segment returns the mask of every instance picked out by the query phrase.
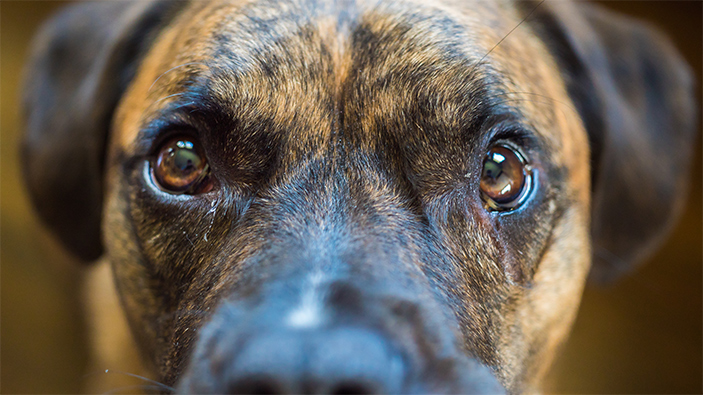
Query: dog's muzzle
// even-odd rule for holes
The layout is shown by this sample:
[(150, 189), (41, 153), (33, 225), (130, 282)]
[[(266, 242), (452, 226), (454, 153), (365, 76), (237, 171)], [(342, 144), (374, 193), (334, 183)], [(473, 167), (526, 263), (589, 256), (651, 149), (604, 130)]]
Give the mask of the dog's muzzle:
[(179, 393), (277, 394), (474, 393), (500, 393), (504, 391), (488, 368), (465, 356), (457, 345), (456, 324), (444, 314), (440, 305), (427, 298), (427, 292), (417, 288), (418, 282), (397, 272), (396, 281), (381, 283), (355, 280), (344, 274), (316, 271), (300, 276), (293, 275), (274, 284), (268, 284), (256, 294), (241, 299), (231, 298), (222, 304), (204, 327), (187, 369), (178, 386)]
[[(289, 187), (250, 207), (248, 212), (254, 226), (241, 225), (241, 229), (221, 251), (217, 267), (227, 266), (233, 268), (219, 280), (217, 295), (211, 295), (211, 300), (218, 300), (209, 319), (198, 331), (197, 342), (176, 385), (178, 391), (189, 393), (307, 393), (311, 394), (446, 393), (499, 393), (504, 391), (488, 367), (467, 356), (455, 313), (435, 270), (451, 270), (446, 263), (440, 262), (411, 212), (379, 194), (368, 194), (378, 188), (353, 187), (362, 183), (345, 183), (341, 173), (324, 188), (319, 180), (315, 184), (295, 183), (301, 191)], [(309, 177), (319, 179), (318, 171), (311, 171)], [(314, 184), (318, 193), (310, 192)]]

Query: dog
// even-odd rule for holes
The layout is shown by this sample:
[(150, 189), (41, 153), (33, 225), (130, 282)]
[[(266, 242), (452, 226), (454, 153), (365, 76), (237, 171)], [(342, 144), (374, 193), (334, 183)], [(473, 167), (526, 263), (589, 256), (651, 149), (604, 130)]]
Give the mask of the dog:
[[(30, 195), (40, 217), (68, 250), (84, 261), (106, 260), (142, 362), (164, 393), (536, 393), (574, 319), (587, 277), (606, 282), (626, 272), (656, 249), (674, 221), (684, 195), (696, 119), (692, 74), (668, 40), (652, 27), (589, 4), (564, 2), (464, 1), (253, 0), (224, 2), (104, 2), (76, 4), (52, 18), (37, 36), (25, 77), (23, 167)], [(120, 315), (116, 309), (96, 307), (100, 316)]]

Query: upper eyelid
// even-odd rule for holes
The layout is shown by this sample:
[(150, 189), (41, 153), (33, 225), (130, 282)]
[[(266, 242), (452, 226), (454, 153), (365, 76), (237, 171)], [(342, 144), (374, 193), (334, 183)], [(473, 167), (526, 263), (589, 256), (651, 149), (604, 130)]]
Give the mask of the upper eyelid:
[(139, 147), (141, 152), (145, 152), (171, 130), (186, 129), (190, 130), (195, 137), (201, 138), (205, 137), (205, 133), (211, 130), (217, 129), (227, 122), (231, 117), (224, 104), (215, 101), (212, 96), (208, 94), (205, 86), (197, 85), (179, 95), (177, 99), (167, 104), (144, 121), (138, 136)]
[[(203, 138), (202, 134), (212, 127), (206, 120), (225, 115), (220, 106), (210, 102), (210, 100), (194, 101), (189, 99), (184, 102), (180, 100), (175, 101), (145, 121), (137, 136), (135, 152), (147, 155), (152, 154), (156, 146), (170, 135), (172, 131), (188, 134), (196, 138)], [(512, 111), (503, 111), (492, 115), (490, 121), (481, 126), (484, 131), (480, 140), (483, 148), (487, 148), (502, 140), (512, 141), (526, 149), (537, 147), (541, 145), (538, 136), (519, 114)]]
[[(535, 150), (539, 151), (542, 144), (534, 131), (527, 125), (519, 119), (509, 118), (495, 123), (491, 125), (485, 125), (485, 130), (480, 141), (481, 146), (478, 152), (487, 152), (491, 147), (508, 141), (512, 147), (517, 149), (527, 162), (531, 162), (530, 155), (531, 157)], [(482, 163), (483, 159), (483, 155), (479, 155), (475, 158), (477, 163)]]
[(484, 141), (486, 146), (489, 146), (500, 140), (513, 140), (521, 141), (526, 140), (532, 143), (536, 143), (535, 134), (529, 126), (519, 120), (510, 119), (508, 120), (504, 120), (490, 126), (489, 130), (485, 135)]
[(135, 152), (144, 155), (153, 155), (155, 151), (161, 143), (165, 142), (169, 137), (175, 134), (185, 134), (200, 139), (203, 127), (195, 118), (184, 115), (181, 111), (161, 111), (142, 127), (137, 135)]

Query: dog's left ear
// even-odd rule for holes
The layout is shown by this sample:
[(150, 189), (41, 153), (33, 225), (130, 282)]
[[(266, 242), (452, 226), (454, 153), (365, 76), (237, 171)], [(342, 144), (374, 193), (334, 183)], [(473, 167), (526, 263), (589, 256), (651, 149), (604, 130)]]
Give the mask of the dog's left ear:
[(659, 246), (672, 226), (686, 196), (689, 165), (695, 136), (697, 116), (694, 95), (694, 82), (690, 70), (669, 41), (651, 26), (614, 13), (592, 4), (563, 2), (545, 2), (528, 19), (550, 49), (563, 72), (569, 93), (585, 125), (591, 145), (592, 185), (592, 215), (593, 263), (591, 278), (597, 281), (608, 281), (627, 271), (632, 265), (642, 261)]
[(136, 71), (140, 57), (150, 44), (159, 27), (172, 17), (183, 2), (102, 1), (78, 3), (62, 11), (46, 24), (35, 40), (25, 77), (24, 98), (25, 137), (23, 143), (23, 168), (31, 199), (41, 218), (60, 241), (73, 253), (84, 261), (96, 260), (102, 253), (101, 230), (103, 171), (107, 137), (115, 107)]

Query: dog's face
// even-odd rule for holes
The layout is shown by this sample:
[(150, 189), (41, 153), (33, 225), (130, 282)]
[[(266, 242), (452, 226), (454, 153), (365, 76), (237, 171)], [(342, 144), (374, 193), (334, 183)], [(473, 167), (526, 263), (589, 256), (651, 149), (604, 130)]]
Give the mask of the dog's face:
[[(671, 215), (684, 172), (693, 117), (689, 78), (677, 56), (660, 37), (629, 21), (627, 26), (597, 8), (508, 2), (277, 2), (265, 1), (180, 4), (86, 4), (57, 18), (44, 34), (29, 74), (27, 161), (28, 182), (40, 212), (70, 248), (89, 260), (105, 252), (112, 265), (122, 302), (143, 355), (161, 380), (183, 392), (363, 392), (494, 392), (502, 388), (514, 391), (535, 389), (573, 321), (594, 250), (604, 249), (626, 263), (640, 258), (642, 246), (657, 240)], [(645, 43), (665, 52), (661, 59)]]

